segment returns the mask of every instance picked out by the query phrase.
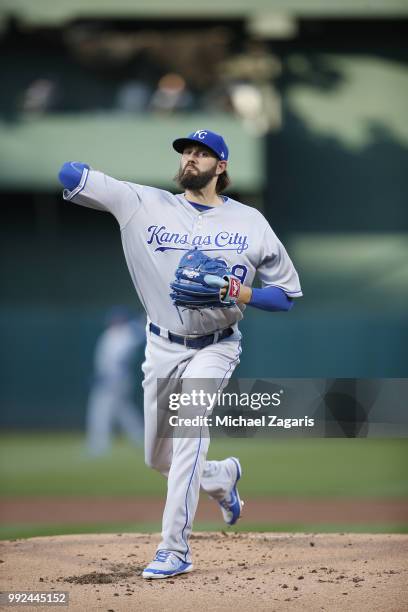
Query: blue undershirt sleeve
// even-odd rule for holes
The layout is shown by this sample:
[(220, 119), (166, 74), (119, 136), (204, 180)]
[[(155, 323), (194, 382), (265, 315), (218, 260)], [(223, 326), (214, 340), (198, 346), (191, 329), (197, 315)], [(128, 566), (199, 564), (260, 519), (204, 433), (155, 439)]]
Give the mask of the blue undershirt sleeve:
[(89, 165), (81, 162), (75, 162), (65, 162), (61, 168), (58, 176), (59, 180), (65, 189), (67, 189), (70, 191), (74, 190), (80, 182), (84, 168), (89, 169)]
[(274, 311), (289, 311), (293, 307), (294, 301), (291, 297), (290, 299), (283, 290), (274, 286), (268, 286), (270, 287), (258, 288), (254, 288), (252, 291), (252, 295), (248, 305), (260, 309), (273, 312)]

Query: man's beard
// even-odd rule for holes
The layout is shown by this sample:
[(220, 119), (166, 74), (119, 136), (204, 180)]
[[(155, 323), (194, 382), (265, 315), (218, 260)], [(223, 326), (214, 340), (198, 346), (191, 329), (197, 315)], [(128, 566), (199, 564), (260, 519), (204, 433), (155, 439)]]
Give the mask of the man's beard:
[(188, 171), (188, 168), (183, 169), (180, 167), (174, 179), (182, 188), (187, 189), (191, 191), (200, 191), (207, 186), (212, 179), (216, 176), (216, 168), (217, 164), (215, 164), (213, 168), (205, 172), (201, 172), (198, 170), (194, 173)]

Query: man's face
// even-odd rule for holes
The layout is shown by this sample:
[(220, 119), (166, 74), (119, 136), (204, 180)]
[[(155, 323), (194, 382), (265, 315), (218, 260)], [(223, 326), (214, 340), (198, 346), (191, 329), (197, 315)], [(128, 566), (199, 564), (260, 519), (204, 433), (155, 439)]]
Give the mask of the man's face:
[(218, 176), (225, 168), (226, 162), (221, 161), (207, 148), (200, 145), (192, 145), (186, 147), (182, 153), (180, 167), (175, 179), (184, 189), (188, 189), (194, 191), (198, 191), (206, 187), (214, 177)]

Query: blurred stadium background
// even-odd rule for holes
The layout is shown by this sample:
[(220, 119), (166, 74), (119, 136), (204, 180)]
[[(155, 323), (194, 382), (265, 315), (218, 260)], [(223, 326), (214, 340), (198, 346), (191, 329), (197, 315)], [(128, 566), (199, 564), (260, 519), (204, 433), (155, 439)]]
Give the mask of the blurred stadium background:
[[(57, 530), (57, 526), (39, 526), (9, 519), (7, 503), (42, 496), (163, 496), (165, 483), (143, 466), (142, 451), (118, 440), (110, 456), (90, 462), (83, 454), (83, 433), (94, 346), (108, 308), (115, 302), (140, 311), (121, 251), (120, 236), (113, 217), (63, 203), (57, 179), (58, 168), (65, 160), (78, 159), (119, 178), (172, 190), (178, 161), (169, 144), (174, 138), (205, 126), (222, 133), (231, 147), (231, 195), (262, 210), (295, 259), (305, 296), (289, 316), (248, 310), (243, 324), (244, 350), (237, 375), (244, 377), (407, 377), (408, 354), (408, 119), (408, 5), (402, 1), (334, 2), (296, 0), (210, 1), (199, 6), (179, 0), (172, 2), (95, 1), (3, 0), (0, 9), (0, 92), (1, 296), (1, 478), (5, 537)], [(242, 482), (243, 494), (251, 497), (348, 498), (406, 500), (408, 491), (406, 478), (407, 446), (405, 440), (321, 440), (253, 443), (243, 440), (212, 445), (211, 455), (225, 454), (225, 444), (246, 461), (248, 478)], [(357, 527), (348, 520), (348, 528), (405, 530), (408, 516)], [(282, 528), (272, 518), (250, 528)], [(285, 528), (305, 528), (313, 523), (291, 521)], [(137, 523), (126, 528), (147, 529), (153, 525)], [(325, 528), (339, 528), (328, 520)]]

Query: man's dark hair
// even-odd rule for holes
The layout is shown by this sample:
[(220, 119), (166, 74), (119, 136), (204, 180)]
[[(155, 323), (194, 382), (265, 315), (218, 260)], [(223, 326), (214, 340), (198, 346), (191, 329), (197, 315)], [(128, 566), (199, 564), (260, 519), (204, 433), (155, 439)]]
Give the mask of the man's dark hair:
[(230, 184), (231, 182), (230, 178), (226, 170), (220, 175), (219, 175), (217, 180), (216, 187), (216, 193), (218, 194), (225, 190)]

